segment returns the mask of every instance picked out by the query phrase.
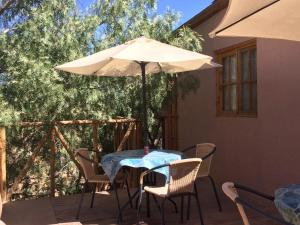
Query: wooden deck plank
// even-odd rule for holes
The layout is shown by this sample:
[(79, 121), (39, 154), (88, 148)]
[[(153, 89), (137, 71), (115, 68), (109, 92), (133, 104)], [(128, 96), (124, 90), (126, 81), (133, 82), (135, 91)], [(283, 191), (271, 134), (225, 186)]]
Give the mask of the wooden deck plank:
[[(44, 200), (33, 200), (9, 203), (4, 206), (4, 220), (9, 225), (17, 225), (21, 224), (40, 225), (57, 223), (76, 222), (75, 217), (80, 195), (74, 195)], [(219, 212), (212, 190), (208, 182), (202, 182), (198, 187), (205, 225), (242, 225), (242, 222), (234, 204), (220, 192), (220, 196), (223, 208), (223, 212)], [(94, 209), (89, 207), (91, 195), (86, 193), (79, 221), (85, 225), (112, 225), (116, 224), (116, 217), (117, 209), (115, 200), (113, 195), (101, 193), (97, 193), (94, 204)], [(142, 219), (145, 225), (160, 225), (160, 214), (152, 199), (151, 206), (151, 218), (147, 218), (145, 204), (142, 210)], [(179, 219), (180, 215), (175, 213), (171, 204), (166, 203), (166, 224), (171, 225), (180, 224)], [(136, 210), (128, 208), (123, 212), (124, 221), (122, 225), (136, 224)], [(195, 225), (200, 223), (195, 202), (192, 200), (191, 215), (190, 221), (184, 221), (184, 225)], [(272, 225), (273, 223), (255, 214), (247, 212), (249, 216), (252, 225)], [(259, 202), (260, 206), (268, 211), (276, 213), (275, 207), (267, 207), (263, 202)], [(119, 191), (121, 201), (124, 202), (128, 199), (125, 191)], [(28, 221), (32, 220), (32, 223), (20, 223), (17, 221), (25, 221), (24, 218)], [(13, 214), (14, 209), (19, 210)], [(20, 212), (22, 207), (25, 209)], [(40, 216), (36, 217), (37, 212)], [(37, 221), (43, 221), (38, 224)]]
[(18, 201), (6, 203), (4, 205), (2, 218), (4, 222), (8, 225), (43, 225), (56, 224), (57, 222), (54, 213), (50, 198), (43, 198), (39, 199), (35, 199), (23, 201)]

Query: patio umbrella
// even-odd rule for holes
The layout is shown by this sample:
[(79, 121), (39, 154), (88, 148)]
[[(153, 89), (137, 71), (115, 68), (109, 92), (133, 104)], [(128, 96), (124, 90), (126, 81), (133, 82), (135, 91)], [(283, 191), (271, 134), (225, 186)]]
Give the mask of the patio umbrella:
[(194, 70), (217, 67), (220, 65), (212, 62), (212, 57), (176, 47), (143, 37), (141, 37), (136, 39), (129, 41), (124, 44), (113, 47), (74, 61), (55, 67), (55, 69), (83, 75), (112, 76), (133, 76), (142, 75), (142, 86), (143, 108), (143, 120), (144, 146), (148, 146), (148, 138), (147, 134), (148, 130), (147, 116), (147, 112), (146, 108), (147, 104), (146, 93), (146, 74), (153, 74), (161, 72), (172, 73), (176, 73)]
[(296, 41), (300, 41), (300, 30), (299, 26), (300, 22), (300, 0), (230, 0), (230, 2), (226, 13), (218, 27), (210, 33), (210, 37), (221, 36), (229, 36), (252, 37), (282, 39)]

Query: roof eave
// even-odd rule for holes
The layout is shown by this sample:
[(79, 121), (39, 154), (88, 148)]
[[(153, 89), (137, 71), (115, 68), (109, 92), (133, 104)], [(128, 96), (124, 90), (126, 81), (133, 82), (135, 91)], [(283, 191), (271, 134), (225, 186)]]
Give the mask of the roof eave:
[(179, 27), (176, 29), (179, 29), (184, 26), (187, 26), (193, 29), (198, 26), (202, 23), (208, 19), (213, 16), (220, 11), (228, 7), (229, 0), (215, 0), (212, 4), (199, 13), (183, 24)]

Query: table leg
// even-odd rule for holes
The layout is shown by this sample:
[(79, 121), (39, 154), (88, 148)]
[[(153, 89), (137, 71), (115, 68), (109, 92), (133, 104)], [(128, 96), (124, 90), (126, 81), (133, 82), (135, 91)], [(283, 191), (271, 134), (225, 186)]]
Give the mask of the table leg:
[(139, 194), (139, 190), (138, 188), (135, 192), (127, 202), (121, 207), (120, 208), (118, 214), (117, 223), (119, 224), (120, 221), (122, 221), (122, 212), (129, 204), (130, 206), (130, 202)]
[(113, 187), (115, 194), (117, 202), (118, 210), (118, 224), (120, 220), (121, 222), (122, 220), (122, 213), (120, 205), (119, 196), (118, 197), (117, 187), (115, 182), (113, 182)]

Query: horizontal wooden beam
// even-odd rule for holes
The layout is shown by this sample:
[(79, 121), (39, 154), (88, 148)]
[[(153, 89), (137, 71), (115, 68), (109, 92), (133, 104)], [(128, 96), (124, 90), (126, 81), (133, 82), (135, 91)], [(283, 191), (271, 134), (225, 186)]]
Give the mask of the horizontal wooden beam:
[(58, 121), (48, 122), (50, 123), (44, 122), (38, 122), (40, 121), (34, 122), (22, 122), (16, 125), (17, 126), (27, 127), (36, 126), (50, 125), (55, 126), (60, 125), (64, 126), (79, 125), (83, 125), (102, 124), (109, 124), (122, 123), (126, 123), (137, 122), (137, 120), (136, 119), (128, 118), (119, 118), (117, 119), (99, 120), (74, 120)]

